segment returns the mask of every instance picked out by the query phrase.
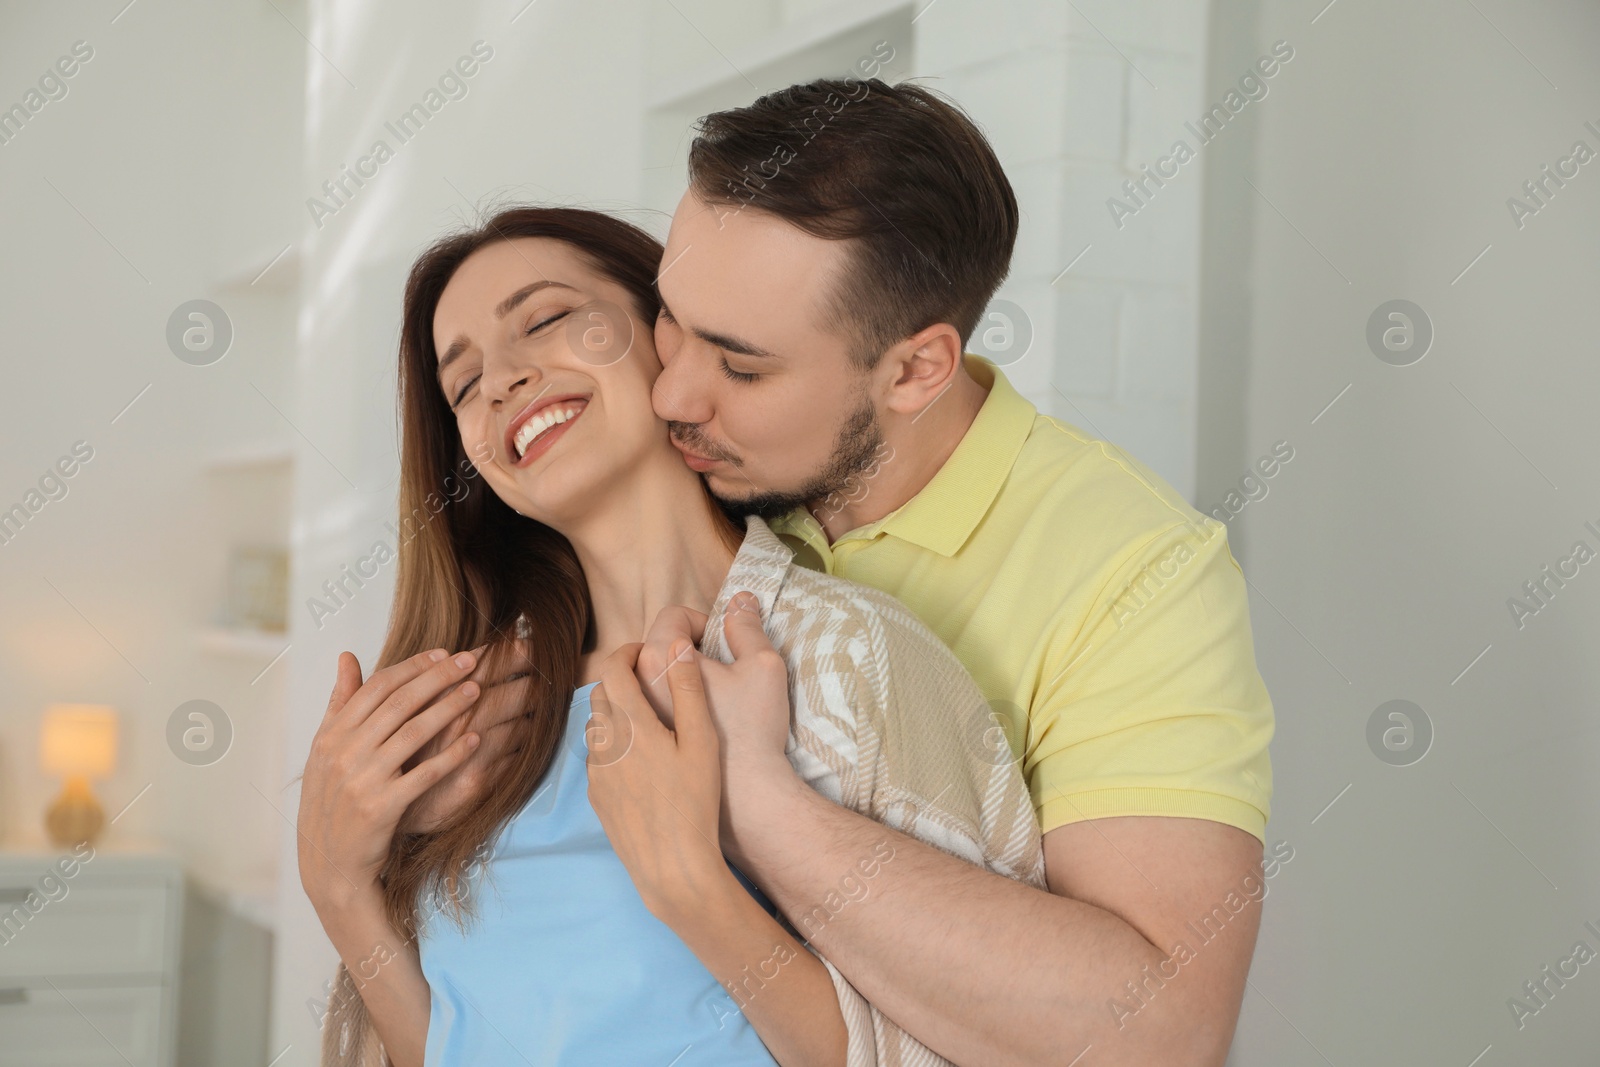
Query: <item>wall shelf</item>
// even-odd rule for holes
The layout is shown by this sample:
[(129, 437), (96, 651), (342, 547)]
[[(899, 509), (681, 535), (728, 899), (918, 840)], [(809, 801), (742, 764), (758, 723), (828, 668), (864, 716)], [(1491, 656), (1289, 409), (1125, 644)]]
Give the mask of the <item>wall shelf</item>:
[(271, 631), (219, 626), (205, 628), (199, 632), (198, 641), (201, 648), (213, 654), (246, 657), (268, 661), (274, 659), (283, 652), (290, 642), (288, 631)]
[(275, 441), (264, 441), (244, 445), (218, 453), (207, 459), (204, 465), (206, 470), (212, 473), (229, 473), (257, 467), (263, 468), (277, 466), (286, 467), (292, 464), (294, 457), (293, 443), (287, 440)]

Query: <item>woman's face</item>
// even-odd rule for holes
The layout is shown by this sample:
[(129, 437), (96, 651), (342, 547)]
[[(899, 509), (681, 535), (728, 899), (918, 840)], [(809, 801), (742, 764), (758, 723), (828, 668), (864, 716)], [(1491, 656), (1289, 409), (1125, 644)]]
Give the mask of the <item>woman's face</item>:
[(439, 299), (433, 323), (439, 385), (456, 418), (463, 447), (494, 492), (517, 512), (561, 528), (651, 451), (673, 454), (663, 422), (652, 413), (651, 390), (660, 370), (650, 326), (639, 321), (628, 291), (595, 270), (573, 247), (552, 238), (519, 238), (482, 247), (460, 265)]

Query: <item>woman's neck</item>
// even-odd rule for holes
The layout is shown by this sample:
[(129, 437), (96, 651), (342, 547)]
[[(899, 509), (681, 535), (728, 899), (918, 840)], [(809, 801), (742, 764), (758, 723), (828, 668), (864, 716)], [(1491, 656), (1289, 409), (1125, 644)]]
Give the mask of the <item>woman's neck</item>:
[(642, 640), (660, 610), (676, 604), (709, 613), (735, 556), (719, 530), (720, 519), (696, 476), (669, 447), (655, 460), (640, 465), (628, 482), (611, 486), (605, 494), (606, 503), (562, 531), (574, 547), (585, 574), (594, 611), (597, 640), (595, 651), (583, 660), (580, 685), (598, 679), (598, 664), (620, 645)]

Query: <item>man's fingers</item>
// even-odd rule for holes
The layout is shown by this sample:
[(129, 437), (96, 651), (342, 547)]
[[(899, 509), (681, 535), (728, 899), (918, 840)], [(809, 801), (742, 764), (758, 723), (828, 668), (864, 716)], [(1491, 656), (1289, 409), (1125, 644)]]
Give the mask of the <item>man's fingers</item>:
[(512, 642), (508, 653), (492, 657), (485, 655), (488, 646), (483, 646), (473, 651), (480, 661), (470, 677), (486, 689), (508, 682), (518, 680), (525, 675), (530, 675), (535, 671), (530, 652), (531, 643), (525, 639), (519, 639)]
[(724, 634), (727, 647), (737, 661), (753, 654), (775, 651), (763, 628), (758, 603), (754, 595), (746, 590), (733, 597), (724, 616)]
[(528, 675), (492, 684), (485, 684), (480, 681), (483, 691), (472, 717), (472, 728), (484, 732), (515, 722), (526, 714), (526, 703), (531, 692), (532, 680)]
[(465, 763), (479, 744), (480, 738), (476, 733), (468, 733), (458, 739), (439, 753), (423, 761), (399, 779), (397, 793), (400, 803), (407, 807), (419, 797)]

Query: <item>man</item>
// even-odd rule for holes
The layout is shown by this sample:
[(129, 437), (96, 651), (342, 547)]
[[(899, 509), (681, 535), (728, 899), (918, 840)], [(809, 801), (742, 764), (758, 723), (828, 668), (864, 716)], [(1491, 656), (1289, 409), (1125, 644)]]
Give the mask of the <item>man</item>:
[[(732, 615), (726, 629), (734, 663), (704, 679), (723, 745), (725, 851), (863, 997), (928, 1048), (960, 1064), (1221, 1065), (1232, 1039), (1260, 919), (1264, 831), (1270, 803), (1272, 707), (1254, 660), (1245, 586), (1221, 525), (1200, 515), (1156, 475), (1117, 448), (1036, 411), (991, 363), (962, 352), (1008, 267), (1019, 223), (1015, 197), (990, 147), (966, 115), (925, 88), (849, 80), (812, 82), (706, 118), (690, 153), (690, 187), (675, 213), (658, 283), (665, 307), (655, 337), (663, 367), (653, 399), (687, 461), (731, 511), (761, 513), (806, 563), (893, 593), (951, 647), (991, 700), (997, 729), (958, 742), (997, 759), (1020, 759), (1044, 835), (1049, 892), (991, 874), (829, 802), (804, 786), (758, 726), (789, 717), (784, 676), (753, 612)], [(682, 608), (654, 628), (638, 664), (647, 685), (664, 674), (666, 647), (697, 624)], [(840, 903), (839, 884), (889, 840), (893, 861), (875, 864), (867, 891)], [(472, 790), (471, 762), (433, 805), (445, 808)], [(481, 760), (491, 759), (495, 731), (484, 728)]]
[[(676, 211), (663, 260), (655, 405), (688, 462), (731, 509), (762, 514), (806, 562), (894, 593), (947, 642), (984, 689), (1005, 732), (998, 758), (1020, 757), (1045, 835), (1049, 894), (990, 874), (828, 803), (750, 747), (752, 704), (783, 705), (782, 690), (717, 700), (726, 769), (727, 853), (793, 921), (813, 910), (887, 833), (896, 849), (860, 904), (853, 901), (812, 936), (813, 945), (874, 1005), (943, 1057), (966, 1064), (1066, 1064), (1088, 1048), (1084, 1064), (1222, 1064), (1232, 1038), (1259, 923), (1263, 835), (1269, 808), (1272, 707), (1254, 661), (1244, 581), (1221, 528), (1125, 452), (1035, 411), (995, 366), (962, 350), (1007, 271), (1018, 224), (1016, 199), (989, 145), (962, 112), (923, 88), (844, 80), (809, 83), (706, 118), (690, 153), (690, 188)], [(730, 642), (744, 660), (764, 644), (756, 623)]]

